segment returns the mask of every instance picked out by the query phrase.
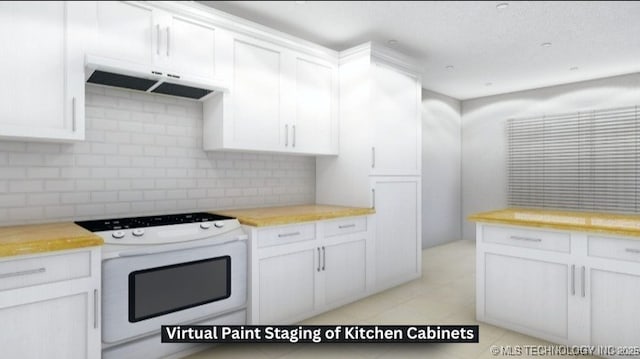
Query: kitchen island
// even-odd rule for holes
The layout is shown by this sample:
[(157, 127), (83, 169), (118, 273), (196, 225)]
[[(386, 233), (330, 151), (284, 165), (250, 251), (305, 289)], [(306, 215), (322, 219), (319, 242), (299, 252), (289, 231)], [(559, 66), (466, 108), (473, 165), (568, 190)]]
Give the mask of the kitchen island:
[(637, 304), (640, 292), (640, 215), (554, 211), (534, 209), (510, 208), (502, 210), (475, 214), (468, 218), (476, 223), (476, 315), (478, 320), (557, 343), (570, 345), (633, 346), (640, 343), (640, 308)]

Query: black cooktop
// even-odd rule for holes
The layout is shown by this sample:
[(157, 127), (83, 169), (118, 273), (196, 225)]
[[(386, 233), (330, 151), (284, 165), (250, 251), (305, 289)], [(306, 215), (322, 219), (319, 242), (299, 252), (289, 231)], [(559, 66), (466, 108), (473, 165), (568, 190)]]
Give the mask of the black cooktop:
[(158, 226), (179, 224), (234, 219), (233, 217), (224, 216), (201, 212), (196, 213), (191, 213), (164, 215), (137, 217), (107, 219), (84, 221), (77, 221), (76, 224), (92, 232), (98, 232), (103, 231)]

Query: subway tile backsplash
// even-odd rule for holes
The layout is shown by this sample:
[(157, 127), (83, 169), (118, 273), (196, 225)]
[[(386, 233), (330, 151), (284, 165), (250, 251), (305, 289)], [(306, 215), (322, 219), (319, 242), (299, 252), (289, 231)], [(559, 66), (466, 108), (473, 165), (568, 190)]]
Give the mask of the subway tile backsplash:
[(311, 203), (315, 200), (315, 161), (313, 157), (227, 152), (206, 152), (202, 150), (202, 103), (169, 97), (87, 85), (86, 96), (86, 141), (72, 144), (56, 144), (0, 140), (0, 225), (8, 225), (203, 210)]

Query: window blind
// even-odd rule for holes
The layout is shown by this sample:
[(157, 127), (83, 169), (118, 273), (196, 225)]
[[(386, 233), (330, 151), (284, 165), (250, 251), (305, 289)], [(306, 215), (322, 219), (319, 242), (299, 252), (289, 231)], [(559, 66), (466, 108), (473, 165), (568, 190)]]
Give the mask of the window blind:
[(511, 206), (633, 213), (640, 213), (639, 187), (640, 165), (640, 126), (638, 116), (638, 106), (606, 109), (515, 119), (508, 119), (507, 124), (508, 150), (508, 201)]

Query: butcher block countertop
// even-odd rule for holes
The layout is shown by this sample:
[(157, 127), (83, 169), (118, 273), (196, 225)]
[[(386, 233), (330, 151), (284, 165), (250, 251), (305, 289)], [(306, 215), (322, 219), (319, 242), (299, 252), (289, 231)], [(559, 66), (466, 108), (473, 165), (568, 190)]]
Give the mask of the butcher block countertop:
[(371, 208), (347, 207), (323, 205), (300, 205), (296, 206), (273, 207), (214, 211), (215, 214), (225, 215), (237, 218), (241, 224), (258, 227), (280, 225), (303, 222), (330, 219), (344, 217), (367, 215), (374, 214), (375, 210)]
[(99, 246), (103, 244), (102, 238), (70, 222), (63, 223), (54, 223), (30, 225), (0, 227), (0, 257), (4, 257), (30, 254), (95, 246)]
[(535, 227), (547, 228), (587, 232), (593, 232), (626, 236), (635, 236), (640, 238), (640, 215), (630, 215), (606, 213), (588, 212), (576, 212), (553, 210), (530, 209), (520, 208), (509, 208), (500, 210), (478, 213), (469, 216), (468, 220), (476, 222), (505, 224), (509, 225)]

